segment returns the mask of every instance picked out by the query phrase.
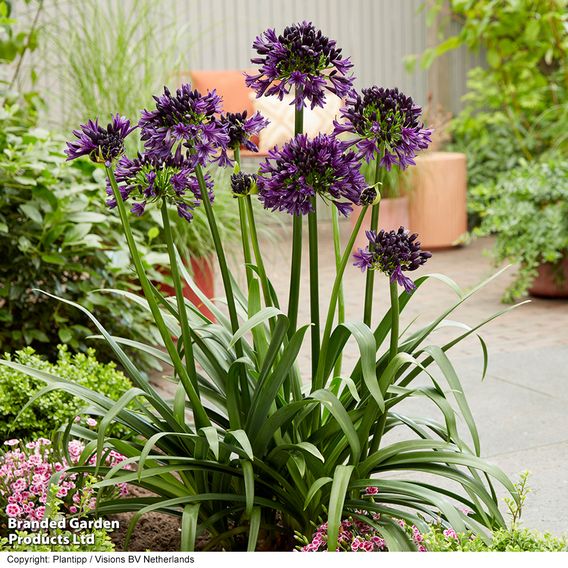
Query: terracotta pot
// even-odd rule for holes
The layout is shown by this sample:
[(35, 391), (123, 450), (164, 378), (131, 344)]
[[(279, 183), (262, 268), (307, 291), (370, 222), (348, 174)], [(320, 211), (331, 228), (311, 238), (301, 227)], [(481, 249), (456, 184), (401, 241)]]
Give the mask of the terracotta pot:
[[(401, 226), (408, 227), (409, 223), (408, 204), (408, 198), (405, 196), (396, 198), (385, 198), (380, 201), (379, 214), (379, 229), (392, 230), (396, 230)], [(369, 208), (365, 216), (360, 230), (355, 241), (354, 250), (367, 246), (368, 241), (365, 235), (365, 231), (370, 229), (371, 213), (371, 208)], [(357, 220), (361, 207), (354, 207), (354, 212), (349, 216), (353, 227)]]
[(465, 154), (448, 152), (430, 152), (416, 157), (416, 165), (413, 169), (412, 188), (409, 193), (409, 230), (418, 233), (423, 248), (447, 248), (455, 245), (457, 240), (467, 231), (467, 167)]
[[(197, 286), (207, 297), (211, 299), (215, 297), (214, 280), (214, 269), (211, 257), (203, 258), (199, 258), (191, 257), (190, 262), (193, 275), (193, 279)], [(192, 291), (188, 285), (184, 284), (183, 295), (194, 305), (200, 310), (200, 312), (214, 322), (215, 318), (208, 308), (200, 301), (196, 294)], [(175, 295), (175, 291), (173, 287), (161, 282), (158, 288), (167, 295)], [(186, 265), (188, 261), (184, 261)]]
[(568, 252), (561, 261), (554, 263), (544, 263), (538, 269), (538, 274), (529, 290), (530, 294), (537, 297), (552, 298), (568, 298)]

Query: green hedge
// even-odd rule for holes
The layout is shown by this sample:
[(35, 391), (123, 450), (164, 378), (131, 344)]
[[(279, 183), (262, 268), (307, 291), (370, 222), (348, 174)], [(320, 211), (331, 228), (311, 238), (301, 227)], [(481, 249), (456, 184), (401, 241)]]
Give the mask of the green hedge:
[[(11, 438), (27, 439), (32, 437), (36, 438), (40, 436), (49, 437), (53, 431), (74, 418), (85, 402), (61, 391), (53, 391), (41, 397), (23, 412), (16, 421), (18, 414), (32, 396), (45, 386), (41, 381), (1, 365), (0, 370), (0, 440)], [(15, 361), (77, 383), (116, 400), (131, 387), (130, 381), (111, 363), (103, 364), (96, 359), (94, 350), (90, 349), (87, 353), (71, 354), (65, 346), (58, 346), (58, 356), (55, 363), (51, 363), (36, 354), (32, 348), (26, 348), (6, 357)]]

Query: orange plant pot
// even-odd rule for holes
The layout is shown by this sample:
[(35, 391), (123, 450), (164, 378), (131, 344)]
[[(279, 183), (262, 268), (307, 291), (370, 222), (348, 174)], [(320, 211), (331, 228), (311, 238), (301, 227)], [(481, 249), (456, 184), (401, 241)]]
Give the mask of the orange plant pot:
[(455, 245), (457, 240), (467, 231), (467, 167), (465, 154), (449, 152), (430, 152), (416, 157), (416, 165), (413, 169), (412, 188), (409, 193), (409, 229), (419, 234), (419, 238), (423, 248), (447, 248)]
[[(215, 284), (213, 263), (211, 257), (205, 257), (199, 258), (191, 257), (190, 262), (193, 275), (193, 279), (198, 288), (211, 300), (215, 295), (214, 282)], [(184, 283), (183, 292), (184, 297), (197, 307), (201, 313), (215, 323), (215, 317), (191, 289), (188, 285)], [(175, 291), (173, 287), (161, 282), (158, 288), (167, 295), (175, 295)], [(183, 261), (186, 265), (188, 261)]]
[[(408, 197), (404, 196), (396, 198), (385, 198), (380, 201), (379, 212), (379, 229), (389, 230), (396, 230), (401, 226), (408, 227), (409, 223)], [(364, 232), (370, 229), (371, 213), (370, 207), (365, 215), (360, 231), (355, 239), (354, 250), (367, 246), (368, 241)], [(351, 224), (354, 226), (361, 209), (360, 207), (354, 206), (354, 210), (350, 217)]]
[(547, 298), (568, 298), (568, 253), (562, 260), (556, 263), (543, 263), (538, 269), (538, 274), (528, 292), (533, 296)]

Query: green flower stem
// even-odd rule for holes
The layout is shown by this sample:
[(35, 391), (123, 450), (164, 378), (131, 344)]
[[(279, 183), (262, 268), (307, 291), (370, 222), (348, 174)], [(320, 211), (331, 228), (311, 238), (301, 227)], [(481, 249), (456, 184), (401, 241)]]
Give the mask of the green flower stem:
[(331, 334), (335, 313), (336, 304), (341, 286), (343, 275), (352, 251), (356, 237), (359, 231), (368, 208), (368, 206), (364, 206), (361, 211), (352, 232), (336, 272), (336, 275), (331, 294), (321, 345), (321, 350), (317, 372), (312, 381), (312, 390), (316, 390), (323, 387), (325, 364), (325, 360)]
[(258, 234), (256, 228), (254, 216), (254, 212), (250, 195), (248, 195), (242, 200), (246, 210), (252, 245), (257, 267), (266, 306), (272, 306), (272, 300), (264, 264), (262, 257), (258, 239)]
[(390, 283), (391, 316), (392, 317), (391, 326), (389, 358), (389, 363), (397, 355), (398, 351), (399, 327), (399, 299), (397, 286), (397, 282), (391, 280)]
[(152, 286), (147, 277), (131, 230), (126, 209), (111, 167), (105, 167), (106, 171), (113, 193), (131, 256), (145, 296), (156, 324), (159, 330), (169, 355), (187, 394), (194, 414), (196, 428), (199, 428), (212, 425), (202, 404), (196, 388), (197, 382), (197, 376), (190, 377), (180, 357), (176, 347), (165, 324), (161, 311), (157, 304), (153, 294)]
[[(332, 226), (334, 251), (336, 266), (336, 274), (339, 270), (341, 261), (341, 246), (340, 237), (339, 214), (337, 208), (333, 206), (331, 207), (332, 217)], [(343, 287), (341, 282), (339, 289), (337, 304), (337, 321), (339, 325), (345, 321), (345, 311)], [(334, 376), (341, 376), (342, 360), (342, 354), (340, 354), (335, 365), (334, 372)]]
[[(290, 338), (296, 330), (297, 326), (299, 299), (302, 251), (302, 215), (293, 215), (293, 222), (292, 249), (288, 309), (288, 318), (290, 323), (288, 333)], [(303, 108), (299, 110), (295, 109), (295, 135), (299, 134), (303, 132)]]
[[(391, 320), (390, 343), (388, 362), (392, 361), (398, 352), (399, 330), (399, 324), (400, 314), (398, 290), (396, 281), (390, 281), (390, 288), (391, 312)], [(388, 411), (385, 410), (378, 421), (369, 450), (369, 456), (378, 450), (385, 428)], [(389, 398), (389, 395), (385, 393), (385, 400)]]
[(310, 299), (311, 335), (312, 376), (316, 375), (320, 351), (320, 328), (319, 305), (319, 283), (318, 272), (319, 268), (318, 255), (318, 237), (317, 214), (317, 200), (315, 195), (311, 200), (313, 211), (308, 214), (309, 252)]
[[(191, 330), (188, 319), (183, 291), (182, 282), (177, 263), (173, 238), (169, 217), (167, 203), (163, 199), (161, 210), (168, 253), (170, 261), (170, 268), (175, 291), (178, 311), (182, 334), (182, 341), (188, 375), (196, 378), (196, 370), (191, 337)], [(198, 384), (195, 379), (194, 384), (196, 392), (199, 393)]]
[[(246, 270), (247, 286), (247, 290), (250, 289), (250, 284), (253, 276), (253, 272), (251, 266), (250, 267), (252, 258), (251, 254), (249, 232), (247, 217), (246, 207), (241, 198), (237, 199), (238, 204), (240, 227), (242, 236), (243, 256)], [(234, 159), (240, 170), (241, 161), (240, 156), (240, 149), (237, 143), (234, 148)]]
[[(370, 327), (372, 320), (373, 291), (374, 285), (374, 271), (368, 270), (366, 275), (363, 322)], [(371, 217), (370, 230), (377, 231), (378, 227), (379, 218), (380, 202), (372, 206)], [(374, 182), (377, 191), (381, 191), (378, 185), (382, 180), (382, 171), (380, 168), (380, 156), (376, 155), (376, 164)]]
[[(239, 328), (239, 323), (229, 270), (226, 258), (212, 206), (209, 197), (202, 169), (200, 165), (196, 165), (195, 170), (196, 175), (199, 185), (202, 199), (201, 200), (204, 207), (212, 236), (220, 269), (227, 302), (232, 333), (236, 333)], [(240, 373), (242, 394), (247, 405), (250, 403), (250, 395), (246, 371), (242, 365), (240, 367)], [(238, 359), (243, 357), (243, 350), (240, 338), (235, 344), (235, 351)]]

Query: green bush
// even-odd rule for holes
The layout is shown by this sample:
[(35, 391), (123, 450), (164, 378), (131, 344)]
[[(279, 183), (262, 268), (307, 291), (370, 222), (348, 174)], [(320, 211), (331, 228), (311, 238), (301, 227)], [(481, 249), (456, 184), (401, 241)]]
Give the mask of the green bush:
[(463, 109), (452, 123), (453, 149), (464, 151), (468, 155), (469, 186), (494, 182), (499, 174), (516, 167), (522, 159), (533, 160), (552, 149), (566, 151), (568, 140), (565, 124), (568, 119), (568, 36), (565, 32), (566, 18), (566, 0), (464, 0), (436, 0), (430, 4), (430, 17), (434, 17), (447, 3), (451, 12), (451, 20), (461, 22), (457, 35), (449, 35), (442, 43), (425, 51), (421, 58), (422, 67), (428, 67), (435, 58), (463, 46), (474, 52), (483, 52), (485, 64), (474, 68), (468, 73), (468, 91), (463, 100)]
[[(90, 307), (101, 321), (116, 334), (127, 330), (140, 340), (152, 337), (152, 325), (142, 311), (125, 307), (124, 300), (116, 295), (92, 293), (94, 289), (109, 288), (137, 290), (136, 281), (131, 272), (130, 259), (117, 222), (113, 216), (106, 215), (105, 196), (96, 181), (92, 165), (85, 161), (71, 165), (65, 162), (63, 141), (42, 130), (27, 125), (20, 106), (15, 103), (4, 105), (0, 110), (0, 249), (2, 253), (0, 264), (0, 350), (12, 352), (27, 345), (48, 356), (56, 356), (56, 344), (63, 342), (78, 350), (86, 350), (85, 336), (91, 333), (85, 316), (75, 308), (37, 292), (40, 289)], [(140, 228), (134, 232), (141, 247), (146, 245), (145, 232)], [(161, 256), (154, 253), (147, 260), (152, 264), (159, 263)], [(103, 360), (110, 352), (101, 344)]]
[(429, 552), (553, 552), (568, 551), (568, 543), (565, 538), (558, 538), (548, 533), (543, 534), (524, 528), (514, 527), (510, 529), (500, 529), (493, 532), (491, 541), (488, 545), (480, 535), (466, 534), (456, 535), (456, 538), (444, 536), (442, 527), (433, 527), (431, 531), (423, 535), (424, 539), (424, 545)]
[[(49, 437), (53, 430), (73, 419), (85, 403), (60, 390), (51, 392), (41, 397), (25, 410), (16, 421), (17, 415), (32, 396), (46, 385), (40, 381), (7, 367), (0, 367), (0, 440), (11, 438)], [(71, 354), (65, 346), (58, 346), (58, 357), (56, 363), (51, 363), (39, 356), (29, 347), (15, 353), (11, 359), (22, 364), (53, 374), (91, 389), (116, 400), (132, 386), (129, 381), (112, 363), (104, 364), (96, 360), (94, 350), (90, 349), (87, 353)]]
[(495, 235), (496, 239), (493, 253), (496, 263), (506, 261), (516, 263), (519, 267), (515, 280), (507, 290), (504, 297), (504, 301), (512, 301), (526, 293), (536, 275), (539, 265), (545, 262), (556, 263), (568, 252), (568, 159), (551, 159), (535, 163), (525, 163), (516, 170), (501, 175), (496, 183), (483, 185), (472, 189), (472, 201), (475, 212), (480, 216), (481, 222), (479, 227), (474, 230), (474, 234), (478, 236)]

